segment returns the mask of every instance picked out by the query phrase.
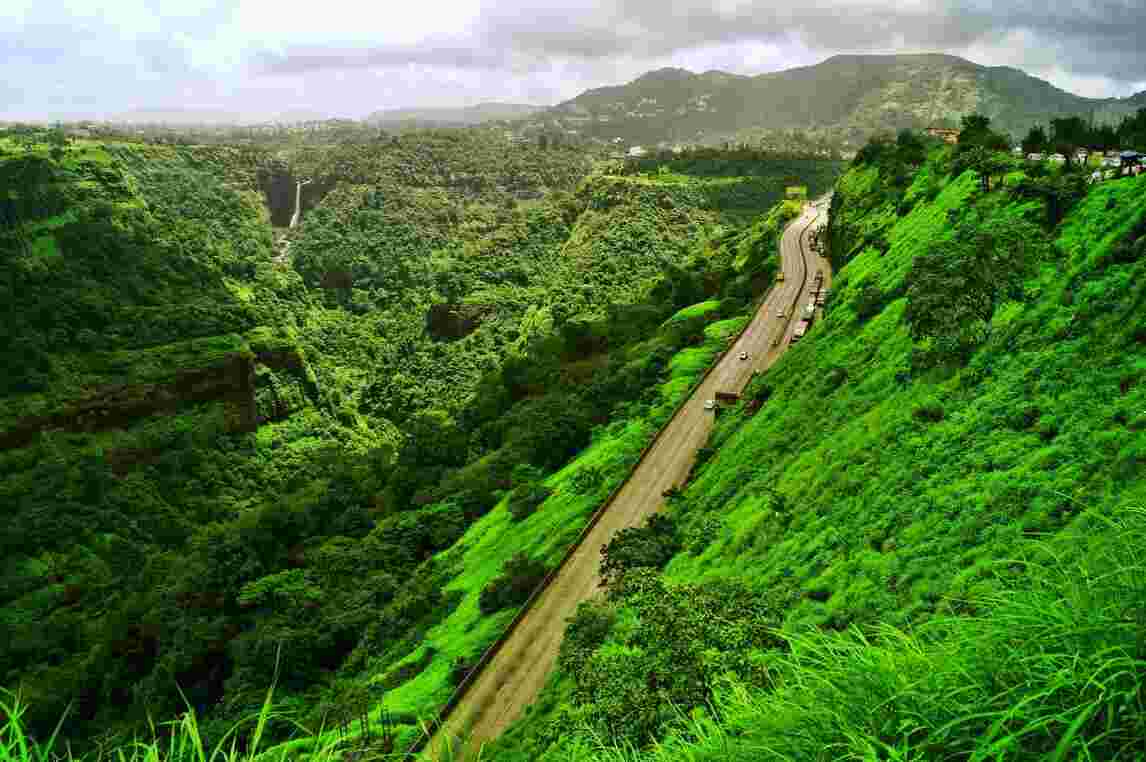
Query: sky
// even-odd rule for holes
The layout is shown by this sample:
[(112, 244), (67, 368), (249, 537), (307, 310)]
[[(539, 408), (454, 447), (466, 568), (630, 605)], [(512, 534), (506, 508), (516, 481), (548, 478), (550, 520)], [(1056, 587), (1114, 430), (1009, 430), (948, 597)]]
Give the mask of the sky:
[(836, 53), (944, 52), (963, 56), (982, 64), (1015, 66), (1071, 92), (1092, 97), (1126, 96), (1146, 89), (1146, 2), (1135, 0), (619, 0), (277, 0), (1, 0), (0, 5), (0, 120), (100, 118), (140, 109), (213, 111), (252, 120), (282, 115), (361, 118), (378, 109), (470, 105), (490, 101), (554, 105), (592, 87), (624, 83), (650, 70), (666, 66), (756, 74), (816, 63)]

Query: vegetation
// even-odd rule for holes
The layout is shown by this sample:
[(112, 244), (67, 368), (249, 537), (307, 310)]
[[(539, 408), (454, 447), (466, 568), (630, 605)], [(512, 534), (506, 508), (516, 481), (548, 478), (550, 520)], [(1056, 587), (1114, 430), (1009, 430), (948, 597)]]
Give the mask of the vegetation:
[[(960, 147), (929, 145), (920, 160), (909, 140), (882, 141), (865, 148), (836, 187), (832, 254), (841, 261), (824, 318), (721, 418), (694, 477), (665, 510), (682, 543), (660, 574), (655, 562), (612, 575), (607, 599), (584, 606), (570, 625), (558, 673), (527, 717), (485, 752), (493, 759), (794, 759), (881, 758), (1136, 759), (1142, 755), (1141, 565), (1146, 485), (1141, 460), (1143, 260), (1135, 256), (1146, 233), (1146, 181), (1132, 177), (1090, 187), (1052, 224), (1043, 199), (1024, 192), (1025, 172), (985, 191), (974, 168), (952, 171)], [(662, 659), (668, 654), (692, 683), (664, 685)], [(716, 606), (706, 601), (723, 585), (742, 592)]]
[[(261, 149), (51, 142), (38, 133), (0, 158), (11, 191), (3, 201), (4, 303), (13, 305), (0, 347), (13, 369), (0, 392), (0, 501), (11, 508), (0, 537), (0, 674), (5, 684), (0, 750), (21, 760), (90, 753), (145, 757), (326, 758), (349, 747), (379, 755), (403, 748), (452, 693), (745, 320), (776, 274), (776, 240), (800, 203), (778, 201), (787, 186), (825, 187), (833, 166), (765, 160), (738, 150), (596, 166), (571, 148), (529, 147), (511, 161), (477, 132), (423, 132), (373, 146), (292, 147), (287, 168)], [(953, 147), (906, 132), (869, 142), (836, 185), (827, 239), (836, 271), (823, 318), (720, 418), (687, 484), (648, 525), (620, 532), (602, 551), (605, 596), (582, 605), (568, 626), (556, 673), (531, 713), (485, 753), (495, 759), (917, 758), (1136, 759), (1143, 755), (1144, 506), (1142, 313), (1146, 298), (1146, 177), (1085, 186), (1076, 167), (1048, 169), (1009, 158), (991, 120), (973, 114)], [(267, 177), (286, 171), (316, 180), (288, 250), (273, 248)], [(184, 714), (158, 732), (152, 721)]]
[(664, 69), (647, 73), (624, 85), (592, 89), (548, 112), (547, 117), (588, 137), (652, 146), (663, 141), (720, 145), (730, 141), (777, 151), (816, 152), (825, 157), (835, 150), (854, 150), (878, 133), (935, 126), (959, 127), (961, 118), (978, 112), (994, 120), (998, 128), (1017, 139), (1035, 124), (1048, 125), (1050, 119), (1074, 117), (1112, 125), (1134, 111), (1139, 99), (1090, 99), (1060, 90), (1045, 81), (1009, 67), (985, 67), (955, 56), (925, 54), (921, 55), (838, 55), (814, 65), (750, 77), (715, 70), (698, 74), (681, 69)]
[[(157, 145), (80, 140), (58, 147), (35, 130), (0, 159), (10, 193), (3, 202), (6, 321), (0, 351), (10, 362), (0, 395), (0, 500), (10, 509), (0, 536), (0, 682), (20, 692), (22, 738), (57, 736), (76, 753), (111, 749), (149, 732), (149, 722), (189, 709), (204, 745), (223, 749), (236, 722), (260, 711), (277, 664), (276, 702), (261, 731), (261, 741), (320, 747), (332, 738), (313, 735), (367, 711), (367, 727), (386, 716), (392, 745), (407, 742), (502, 627), (734, 332), (776, 272), (775, 242), (792, 207), (749, 210), (715, 189), (745, 180), (718, 170), (671, 178), (657, 166), (635, 173), (590, 172), (589, 158), (568, 148), (521, 146), (508, 155), (502, 136), (479, 130), (419, 132), (372, 144), (288, 145), (277, 155), (262, 147)], [(309, 177), (302, 225), (287, 232), (288, 248), (272, 239), (272, 225), (297, 177)], [(791, 167), (752, 172), (759, 198), (778, 196)]]
[(1112, 150), (1121, 148), (1143, 150), (1146, 146), (1146, 108), (1140, 108), (1133, 114), (1127, 115), (1117, 124), (1093, 124), (1080, 117), (1065, 117), (1049, 120), (1050, 134), (1040, 125), (1033, 126), (1021, 143), (1024, 153), (1054, 151), (1062, 154), (1068, 162), (1073, 162), (1078, 149)]

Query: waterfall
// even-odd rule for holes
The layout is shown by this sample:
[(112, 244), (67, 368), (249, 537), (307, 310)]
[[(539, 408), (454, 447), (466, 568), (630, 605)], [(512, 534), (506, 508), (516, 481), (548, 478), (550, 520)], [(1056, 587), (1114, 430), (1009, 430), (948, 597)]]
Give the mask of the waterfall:
[(301, 190), (302, 186), (311, 182), (310, 178), (296, 182), (296, 198), (295, 209), (289, 224), (289, 228), (294, 228), (297, 224), (300, 218), (301, 212)]

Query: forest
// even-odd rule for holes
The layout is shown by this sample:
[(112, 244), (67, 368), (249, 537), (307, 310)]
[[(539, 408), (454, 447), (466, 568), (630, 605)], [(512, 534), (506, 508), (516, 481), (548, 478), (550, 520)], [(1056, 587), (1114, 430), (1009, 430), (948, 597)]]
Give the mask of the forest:
[[(49, 131), (0, 137), (0, 229), (3, 383), (0, 389), (0, 623), (0, 700), (36, 743), (54, 737), (75, 754), (114, 750), (188, 709), (208, 747), (261, 707), (272, 684), (278, 713), (263, 728), (263, 743), (310, 737), (367, 710), (387, 713), (400, 739), (411, 737), (503, 625), (748, 314), (776, 272), (775, 242), (793, 207), (781, 199), (796, 178), (814, 194), (828, 190), (842, 164), (785, 156), (697, 158), (687, 166), (600, 162), (570, 146), (510, 145), (483, 130), (436, 130), (382, 140), (313, 146), (154, 145), (118, 140), (69, 140)], [(275, 182), (312, 177), (299, 227), (275, 228)]]
[[(40, 762), (49, 747), (150, 759), (206, 759), (196, 744), (244, 759), (396, 759), (467, 673), (749, 315), (776, 275), (778, 235), (801, 206), (782, 197), (795, 178), (814, 196), (834, 190), (824, 239), (835, 273), (822, 319), (731, 407), (722, 410), (686, 484), (648, 524), (619, 532), (600, 552), (605, 590), (567, 623), (560, 658), (539, 700), (480, 759), (609, 761), (890, 759), (1133, 760), (1146, 756), (1145, 405), (1146, 177), (1126, 177), (1088, 187), (1083, 169), (1022, 161), (986, 117), (971, 115), (954, 146), (908, 131), (870, 141), (849, 164), (731, 151), (598, 162), (570, 147), (479, 147), (480, 131), (434, 131), (377, 143), (269, 153), (251, 147), (1, 143), (3, 183), (4, 304), (13, 304), (0, 345), (13, 372), (2, 393), (0, 640), (1, 708), (27, 728), (0, 738)], [(274, 231), (259, 180), (272, 171), (315, 179), (300, 227)]]

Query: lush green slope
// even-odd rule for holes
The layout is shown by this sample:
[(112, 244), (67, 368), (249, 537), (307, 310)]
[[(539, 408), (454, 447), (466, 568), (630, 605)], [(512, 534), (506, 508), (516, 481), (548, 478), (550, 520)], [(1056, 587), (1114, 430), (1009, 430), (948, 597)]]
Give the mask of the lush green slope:
[[(670, 501), (669, 524), (610, 549), (626, 566), (644, 566), (613, 586), (608, 601), (584, 608), (570, 628), (559, 674), (535, 714), (494, 749), (494, 759), (585, 758), (593, 748), (642, 745), (671, 734), (669, 745), (649, 759), (866, 758), (1052, 758), (1137, 759), (1143, 752), (1141, 608), (1141, 508), (1146, 502), (1143, 425), (1146, 289), (1146, 180), (1127, 179), (1095, 186), (1051, 228), (1043, 202), (1018, 175), (986, 194), (973, 173), (949, 176), (949, 149), (941, 149), (897, 183), (903, 165), (894, 155), (855, 165), (839, 183), (834, 208), (845, 218), (833, 241), (853, 253), (835, 281), (826, 317), (767, 374), (749, 387), (744, 406), (722, 417), (703, 464), (683, 495)], [(926, 264), (929, 253), (959, 254), (966, 225), (981, 233), (979, 245), (995, 252), (998, 280), (1017, 272), (1020, 288), (997, 296), (994, 309), (966, 356), (936, 354), (939, 337), (917, 334), (921, 310), (938, 300), (956, 304), (978, 286), (962, 272), (937, 277)], [(725, 708), (715, 721), (687, 722), (689, 712), (709, 704)], [(1016, 235), (1043, 258), (1019, 262)], [(661, 576), (659, 547), (673, 556)], [(1030, 577), (1027, 561), (1039, 561), (1043, 571)]]
[[(62, 732), (76, 750), (121, 739), (191, 704), (209, 744), (262, 701), (277, 664), (279, 705), (311, 731), (356, 707), (369, 690), (393, 690), (406, 727), (439, 704), (466, 660), (495, 635), (539, 564), (547, 563), (688, 387), (771, 276), (778, 216), (744, 227), (744, 209), (724, 220), (717, 187), (737, 177), (593, 176), (574, 188), (588, 163), (572, 152), (524, 150), (511, 159), (473, 134), (430, 133), (392, 143), (325, 148), (298, 159), (321, 187), (293, 236), (288, 262), (273, 257), (269, 221), (257, 190), (291, 169), (257, 149), (94, 144), (9, 150), (0, 167), (10, 181), (4, 203), (5, 306), (13, 305), (2, 346), (9, 364), (0, 411), (0, 499), (5, 507), (0, 593), (0, 679), (31, 705), (24, 720), (41, 739), (71, 704)], [(486, 584), (518, 550), (533, 556), (523, 573), (482, 596)], [(298, 728), (275, 719), (266, 737), (282, 741)], [(563, 471), (570, 458), (589, 447), (582, 467)], [(708, 306), (669, 321), (677, 311), (702, 302)]]

